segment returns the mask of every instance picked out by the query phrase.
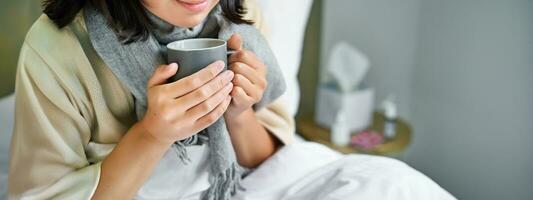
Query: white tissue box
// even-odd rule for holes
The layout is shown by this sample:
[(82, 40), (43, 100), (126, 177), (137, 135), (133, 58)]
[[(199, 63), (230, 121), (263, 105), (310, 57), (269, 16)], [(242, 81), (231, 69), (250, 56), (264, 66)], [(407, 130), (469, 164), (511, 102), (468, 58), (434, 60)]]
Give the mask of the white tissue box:
[(372, 123), (372, 119), (374, 103), (374, 90), (371, 88), (367, 88), (347, 93), (342, 93), (334, 88), (326, 86), (319, 86), (317, 97), (315, 120), (317, 124), (326, 128), (331, 128), (335, 122), (338, 111), (342, 109), (344, 113), (344, 118), (351, 132), (360, 131), (365, 129)]

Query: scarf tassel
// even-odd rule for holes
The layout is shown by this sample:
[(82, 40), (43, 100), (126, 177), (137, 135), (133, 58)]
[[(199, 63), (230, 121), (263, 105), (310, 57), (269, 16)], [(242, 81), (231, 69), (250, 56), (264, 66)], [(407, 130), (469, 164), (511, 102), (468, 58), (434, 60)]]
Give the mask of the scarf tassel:
[(241, 177), (240, 177), (242, 173), (237, 172), (244, 170), (241, 168), (236, 163), (232, 163), (230, 167), (225, 170), (217, 175), (212, 182), (211, 186), (205, 191), (202, 194), (201, 200), (223, 200), (230, 199), (231, 196), (235, 195), (238, 190), (245, 191), (245, 188), (241, 184)]
[(188, 155), (187, 151), (186, 146), (197, 145), (201, 145), (207, 143), (208, 139), (208, 137), (204, 134), (206, 134), (203, 130), (201, 133), (197, 134), (185, 139), (178, 141), (177, 141), (173, 144), (173, 148), (172, 148), (177, 155), (180, 160), (185, 164), (187, 164), (191, 162), (190, 158)]

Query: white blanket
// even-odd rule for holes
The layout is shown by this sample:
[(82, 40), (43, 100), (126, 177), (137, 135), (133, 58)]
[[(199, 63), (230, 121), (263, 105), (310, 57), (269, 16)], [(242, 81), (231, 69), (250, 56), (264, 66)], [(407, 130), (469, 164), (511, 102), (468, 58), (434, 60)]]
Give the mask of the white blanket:
[[(388, 158), (364, 155), (356, 155), (344, 156), (320, 144), (308, 142), (300, 142), (282, 148), (242, 181), (246, 191), (238, 194), (235, 199), (246, 200), (274, 200), (293, 199), (297, 200), (358, 199), (363, 199), (426, 200), (444, 200), (456, 199), (430, 179), (402, 162)], [(7, 188), (7, 149), (12, 121), (3, 119), (12, 114), (13, 97), (0, 100), (0, 106), (4, 111), (8, 110), (11, 112), (0, 112), (1, 128), (0, 132), (2, 137), (0, 149), (2, 153), (0, 163), (0, 199), (3, 199)]]
[(303, 142), (284, 147), (243, 180), (246, 191), (238, 194), (235, 199), (248, 200), (281, 200), (286, 199), (297, 200), (358, 199), (363, 200), (367, 199), (416, 200), (446, 200), (455, 198), (429, 178), (400, 161), (389, 158), (365, 155), (354, 155), (344, 156), (320, 144), (308, 142)]
[[(243, 185), (247, 190), (238, 194), (234, 199), (241, 200), (345, 200), (351, 199), (366, 200), (453, 200), (456, 199), (429, 178), (400, 161), (383, 157), (363, 155), (356, 155), (344, 156), (320, 144), (308, 142), (302, 142), (284, 147), (243, 180)], [(0, 177), (2, 185), (0, 193), (6, 192), (5, 177)], [(0, 194), (0, 200), (5, 197)]]

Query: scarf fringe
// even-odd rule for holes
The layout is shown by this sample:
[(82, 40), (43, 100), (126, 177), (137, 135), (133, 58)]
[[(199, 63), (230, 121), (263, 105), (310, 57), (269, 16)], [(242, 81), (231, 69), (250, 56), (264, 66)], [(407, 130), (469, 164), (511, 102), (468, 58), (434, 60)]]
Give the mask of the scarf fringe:
[(210, 187), (202, 193), (201, 200), (227, 200), (231, 198), (231, 196), (235, 195), (238, 190), (244, 191), (246, 190), (241, 184), (241, 177), (243, 170), (241, 167), (234, 162), (230, 167), (215, 176)]
[(197, 134), (185, 139), (178, 141), (176, 141), (173, 145), (174, 152), (175, 152), (180, 160), (185, 164), (187, 164), (191, 162), (190, 158), (185, 147), (187, 146), (196, 145), (201, 145), (207, 143), (208, 139), (203, 130), (201, 133)]
[(188, 155), (187, 150), (185, 147), (186, 145), (180, 141), (178, 141), (173, 144), (173, 148), (172, 148), (177, 155), (180, 160), (185, 164), (189, 164), (191, 161)]

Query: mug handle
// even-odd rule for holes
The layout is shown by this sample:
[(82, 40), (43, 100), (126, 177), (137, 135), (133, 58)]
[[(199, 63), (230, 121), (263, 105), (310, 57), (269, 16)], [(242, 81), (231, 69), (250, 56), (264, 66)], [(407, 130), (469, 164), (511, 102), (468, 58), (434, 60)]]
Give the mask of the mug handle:
[(227, 50), (226, 55), (229, 56), (230, 56), (238, 52), (239, 51), (233, 50)]

